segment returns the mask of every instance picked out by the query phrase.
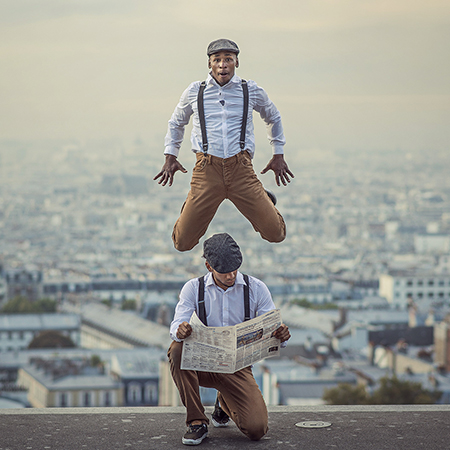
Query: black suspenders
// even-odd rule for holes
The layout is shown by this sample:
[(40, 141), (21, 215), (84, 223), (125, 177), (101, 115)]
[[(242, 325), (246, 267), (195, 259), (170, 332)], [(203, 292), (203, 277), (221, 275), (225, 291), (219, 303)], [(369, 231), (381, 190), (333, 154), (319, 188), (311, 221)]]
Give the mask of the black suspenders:
[[(200, 86), (197, 99), (198, 107), (198, 112), (202, 137), (202, 144), (203, 152), (206, 154), (208, 150), (208, 144), (207, 137), (205, 116), (204, 109), (204, 91), (206, 87), (206, 81), (202, 81)], [(247, 121), (249, 103), (249, 99), (248, 86), (246, 80), (242, 79), (243, 99), (244, 97), (243, 108), (243, 116), (242, 120), (240, 138), (240, 142), (239, 140), (241, 150), (245, 150), (245, 140)]]
[[(198, 303), (199, 317), (202, 322), (205, 326), (209, 326), (207, 324), (205, 304), (204, 297), (205, 290), (204, 281), (204, 276), (198, 278), (199, 284), (198, 299)], [(245, 281), (244, 288), (244, 304), (245, 316), (244, 321), (250, 320), (249, 290), (249, 279), (248, 275), (244, 274), (243, 275)]]

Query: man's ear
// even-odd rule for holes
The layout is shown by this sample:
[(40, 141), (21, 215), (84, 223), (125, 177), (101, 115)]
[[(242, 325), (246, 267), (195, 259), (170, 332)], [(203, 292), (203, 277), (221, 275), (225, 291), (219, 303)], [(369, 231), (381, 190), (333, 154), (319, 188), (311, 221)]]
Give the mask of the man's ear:
[(208, 271), (211, 272), (212, 272), (212, 268), (208, 262), (206, 261), (205, 260), (205, 265)]
[(235, 67), (238, 68), (239, 66), (239, 61), (237, 57), (236, 58), (236, 62)]
[(211, 62), (209, 57), (208, 62), (208, 68), (211, 69)]

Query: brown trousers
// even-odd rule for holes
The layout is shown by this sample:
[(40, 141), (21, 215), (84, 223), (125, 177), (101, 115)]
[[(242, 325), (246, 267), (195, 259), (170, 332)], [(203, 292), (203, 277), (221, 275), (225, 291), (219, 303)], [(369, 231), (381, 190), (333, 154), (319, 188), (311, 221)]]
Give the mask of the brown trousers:
[(198, 243), (200, 238), (204, 235), (220, 204), (228, 198), (251, 223), (256, 231), (260, 233), (262, 238), (270, 242), (282, 242), (287, 234), (284, 220), (269, 198), (253, 169), (251, 157), (246, 150), (234, 156), (224, 159), (207, 154), (196, 153), (197, 160), (192, 174), (191, 187), (178, 219), (174, 226), (172, 237), (176, 250), (185, 251), (192, 249)]
[(168, 355), (173, 379), (179, 391), (181, 399), (187, 411), (186, 425), (195, 420), (202, 420), (209, 424), (209, 421), (205, 414), (199, 392), (199, 386), (218, 389), (219, 393), (219, 399), (221, 407), (231, 418), (242, 432), (252, 440), (259, 440), (268, 432), (268, 412), (260, 390), (254, 378), (250, 366), (232, 374), (224, 374), (192, 371), (180, 369), (181, 356), (183, 343), (173, 341), (168, 351)]

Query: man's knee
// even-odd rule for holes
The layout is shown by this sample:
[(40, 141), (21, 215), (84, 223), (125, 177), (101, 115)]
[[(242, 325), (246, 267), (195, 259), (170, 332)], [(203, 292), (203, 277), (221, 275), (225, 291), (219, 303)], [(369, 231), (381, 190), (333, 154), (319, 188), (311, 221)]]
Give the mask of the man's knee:
[(178, 233), (176, 229), (176, 225), (175, 224), (174, 230), (172, 234), (172, 238), (174, 245), (175, 249), (181, 252), (183, 252), (191, 250), (198, 242), (193, 242), (189, 242), (185, 239)]
[(248, 438), (254, 441), (260, 440), (268, 431), (268, 421), (264, 419), (265, 420), (258, 420), (254, 421), (250, 424), (248, 424), (245, 430), (246, 431), (244, 431)]
[(286, 226), (283, 218), (279, 214), (279, 221), (276, 227), (273, 226), (264, 233), (265, 234), (261, 233), (262, 237), (269, 242), (274, 243), (279, 243), (283, 241), (286, 237)]
[(169, 348), (167, 355), (169, 359), (171, 366), (178, 367), (179, 367), (181, 361), (182, 349), (183, 345), (182, 342), (179, 342), (173, 341)]

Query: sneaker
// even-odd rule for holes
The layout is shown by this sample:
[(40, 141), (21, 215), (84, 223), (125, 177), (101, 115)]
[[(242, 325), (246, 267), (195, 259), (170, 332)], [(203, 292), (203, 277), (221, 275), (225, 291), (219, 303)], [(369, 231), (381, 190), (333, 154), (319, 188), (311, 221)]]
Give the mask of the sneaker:
[(214, 427), (227, 427), (229, 424), (230, 419), (228, 415), (221, 409), (218, 402), (216, 402), (214, 411), (213, 412), (211, 418), (212, 424), (213, 422)]
[(208, 429), (206, 424), (196, 425), (192, 425), (190, 424), (187, 431), (182, 439), (182, 443), (186, 445), (197, 445), (201, 443), (203, 439), (207, 437), (208, 433)]
[(276, 205), (277, 201), (277, 199), (274, 193), (271, 191), (267, 189), (265, 189), (266, 192), (273, 204)]

